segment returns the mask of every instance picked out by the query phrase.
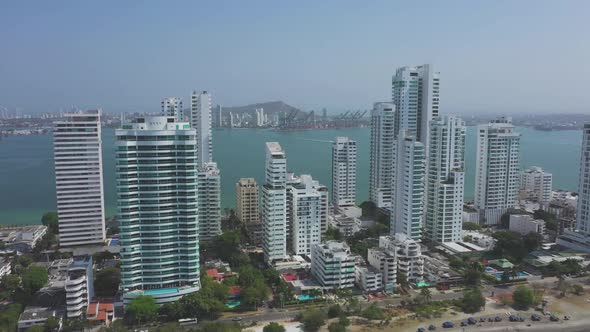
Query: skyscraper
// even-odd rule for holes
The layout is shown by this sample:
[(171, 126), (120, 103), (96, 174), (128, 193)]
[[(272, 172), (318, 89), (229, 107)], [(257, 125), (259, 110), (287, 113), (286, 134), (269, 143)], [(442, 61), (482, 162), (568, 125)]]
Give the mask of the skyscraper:
[(395, 116), (395, 106), (389, 102), (380, 102), (375, 104), (371, 113), (371, 131), (370, 154), (369, 187), (369, 198), (378, 208), (391, 208), (392, 204), (392, 182), (394, 171), (394, 162), (395, 140), (394, 126)]
[(430, 121), (439, 116), (439, 106), (440, 74), (434, 71), (431, 65), (426, 64), (421, 66), (405, 67), (398, 68), (392, 80), (392, 87), (393, 101), (396, 107), (395, 120), (395, 133), (396, 137), (402, 133), (406, 132), (415, 137), (419, 141), (427, 145), (429, 141), (428, 136), (428, 130)]
[(103, 178), (102, 165), (101, 110), (92, 110), (84, 112), (65, 114), (65, 119), (54, 122), (54, 153), (57, 206), (59, 221), (59, 241), (61, 247), (104, 243), (105, 235)]
[(425, 148), (423, 143), (417, 141), (415, 137), (407, 133), (401, 133), (397, 140), (396, 155), (396, 172), (393, 184), (393, 189), (395, 193), (392, 207), (391, 220), (391, 226), (390, 230), (391, 234), (402, 233), (414, 240), (420, 241), (422, 234), (422, 225), (424, 202)]
[(500, 217), (510, 208), (515, 206), (519, 187), (520, 171), (520, 133), (515, 131), (510, 118), (502, 117), (487, 124), (478, 126), (475, 189), (475, 208), (479, 210), (484, 220), (486, 225), (494, 225), (500, 223)]
[(557, 238), (556, 244), (579, 251), (590, 253), (590, 168), (590, 123), (586, 123), (583, 128), (581, 154), (580, 161), (580, 165), (578, 193), (576, 223), (575, 231), (567, 229), (564, 231), (564, 235)]
[(327, 229), (328, 195), (328, 189), (309, 175), (301, 175), (299, 178), (289, 173), (287, 181), (287, 222), (292, 253), (298, 255), (311, 255), (311, 249), (314, 244), (320, 243), (322, 232)]
[(461, 241), (463, 203), (464, 199), (464, 153), (466, 129), (464, 122), (460, 118), (450, 117), (444, 117), (431, 121), (430, 128), (429, 160), (427, 169), (426, 184), (426, 204), (425, 225), (427, 236), (431, 241), (440, 243)]
[(241, 178), (236, 185), (236, 213), (238, 218), (245, 226), (253, 245), (260, 246), (262, 243), (263, 233), (262, 224), (260, 218), (259, 199), (258, 186), (254, 178)]
[(182, 99), (175, 97), (169, 97), (162, 99), (161, 106), (161, 116), (173, 117), (179, 122), (185, 121)]
[(211, 97), (207, 91), (193, 91), (191, 98), (191, 118), (190, 116), (191, 127), (197, 131), (198, 159), (199, 165), (203, 165), (206, 163), (213, 161), (212, 150), (211, 107)]
[(356, 141), (352, 140), (347, 137), (336, 137), (332, 147), (332, 202), (335, 207), (341, 207), (354, 206), (356, 198), (356, 173), (357, 151)]
[(198, 192), (198, 162), (197, 133), (188, 122), (176, 122), (173, 117), (147, 117), (138, 119), (134, 122), (123, 124), (121, 129), (116, 129), (116, 165), (118, 218), (120, 226), (121, 266), (121, 279), (125, 304), (140, 295), (150, 295), (160, 304), (177, 300), (185, 295), (200, 289)]
[(210, 240), (221, 233), (220, 180), (220, 172), (213, 160), (212, 129), (211, 98), (207, 91), (193, 91), (191, 98), (191, 127), (196, 130), (199, 172), (199, 221), (201, 230), (200, 235), (201, 240), (205, 241)]
[(285, 258), (287, 254), (287, 232), (286, 201), (286, 182), (287, 162), (285, 154), (282, 148), (278, 142), (266, 142), (266, 160), (265, 183), (262, 187), (262, 215), (264, 236), (263, 245), (264, 257), (266, 264), (271, 265), (275, 261)]

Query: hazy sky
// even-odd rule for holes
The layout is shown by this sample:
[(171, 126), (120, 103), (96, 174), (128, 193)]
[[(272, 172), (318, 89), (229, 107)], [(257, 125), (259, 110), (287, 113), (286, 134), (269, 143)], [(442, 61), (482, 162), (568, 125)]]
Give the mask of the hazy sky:
[(1, 1), (0, 6), (0, 105), (11, 108), (20, 107), (25, 112), (53, 111), (73, 105), (81, 108), (101, 107), (108, 112), (158, 110), (161, 97), (180, 96), (186, 101), (192, 89), (212, 91), (214, 102), (230, 106), (278, 99), (307, 110), (325, 107), (334, 112), (350, 108), (370, 108), (373, 102), (391, 99), (391, 74), (398, 66), (431, 63), (441, 74), (441, 111), (446, 112), (590, 112), (590, 1), (235, 1)]

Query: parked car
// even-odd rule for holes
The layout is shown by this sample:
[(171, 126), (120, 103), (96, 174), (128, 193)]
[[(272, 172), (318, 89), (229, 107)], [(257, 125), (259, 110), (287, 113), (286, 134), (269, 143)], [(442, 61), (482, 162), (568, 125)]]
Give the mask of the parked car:
[(489, 317), (488, 320), (488, 322), (493, 322), (494, 320), (494, 318), (493, 317)]
[(442, 325), (443, 328), (452, 328), (454, 327), (454, 323), (453, 323), (449, 321), (445, 322)]
[(466, 321), (462, 321), (461, 323), (461, 327), (462, 325), (463, 327), (468, 325)]
[(570, 316), (566, 315), (564, 316), (564, 320), (569, 320), (570, 318)]
[(497, 322), (503, 321), (501, 320), (503, 319), (499, 316), (497, 316), (493, 319)]
[(421, 327), (417, 329), (417, 332), (425, 332), (426, 331), (425, 328)]
[(436, 326), (431, 324), (432, 325), (429, 325), (428, 329), (429, 331), (433, 331), (436, 330)]
[(470, 325), (474, 325), (478, 322), (477, 321), (475, 318), (471, 317), (469, 317), (467, 321), (468, 324)]
[(553, 315), (551, 315), (550, 318), (550, 320), (554, 322), (559, 321), (559, 318), (557, 316)]
[(485, 322), (486, 321), (484, 317), (481, 317), (479, 321), (480, 322)]
[(517, 317), (514, 315), (510, 315), (509, 317), (509, 321), (513, 322), (516, 321), (517, 321)]
[(532, 314), (531, 316), (531, 320), (534, 321), (539, 321), (541, 320), (541, 316), (537, 314)]

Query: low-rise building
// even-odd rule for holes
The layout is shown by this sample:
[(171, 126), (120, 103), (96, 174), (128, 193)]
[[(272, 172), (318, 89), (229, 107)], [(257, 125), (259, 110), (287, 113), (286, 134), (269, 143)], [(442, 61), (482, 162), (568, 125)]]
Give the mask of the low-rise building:
[(355, 280), (357, 285), (362, 291), (371, 293), (379, 291), (383, 289), (383, 274), (373, 267), (371, 266), (356, 266), (355, 271)]
[(108, 326), (115, 319), (114, 310), (114, 304), (111, 302), (91, 302), (88, 306), (86, 312), (86, 319), (95, 324)]
[(5, 245), (5, 250), (14, 250), (24, 252), (30, 252), (43, 237), (47, 232), (47, 226), (41, 225), (26, 225), (28, 226), (10, 227), (4, 227), (0, 228), (0, 239)]
[(392, 236), (381, 236), (379, 239), (379, 247), (394, 253), (397, 262), (398, 279), (400, 274), (403, 274), (409, 283), (418, 283), (423, 281), (424, 273), (424, 260), (419, 243), (403, 233), (397, 233)]
[(368, 255), (367, 259), (369, 264), (381, 273), (382, 277), (382, 284), (385, 291), (389, 293), (393, 293), (395, 291), (397, 271), (397, 260), (395, 256), (395, 252), (390, 251), (382, 248), (368, 248)]
[(67, 273), (67, 278), (65, 282), (67, 313), (67, 318), (74, 318), (79, 317), (84, 313), (83, 309), (87, 307), (93, 298), (94, 294), (93, 261), (91, 256), (84, 257), (86, 258), (73, 261), (68, 268)]
[(509, 230), (518, 233), (522, 235), (526, 235), (530, 233), (537, 233), (543, 235), (545, 234), (545, 221), (540, 219), (535, 219), (529, 215), (510, 215), (509, 224)]
[(322, 287), (327, 289), (352, 288), (355, 280), (355, 259), (351, 254), (349, 246), (345, 242), (332, 241), (328, 241), (324, 243), (319, 243), (312, 246), (311, 263), (311, 270), (312, 274)]
[(474, 244), (486, 250), (491, 250), (494, 248), (496, 241), (492, 236), (475, 231), (462, 230), (462, 236), (464, 240), (466, 238), (470, 240), (465, 242), (469, 242)]
[(21, 332), (25, 331), (34, 326), (43, 326), (49, 317), (55, 317), (59, 319), (59, 325), (61, 330), (62, 321), (61, 316), (62, 318), (63, 313), (57, 310), (52, 308), (38, 307), (28, 306), (21, 314), (18, 321), (18, 331)]

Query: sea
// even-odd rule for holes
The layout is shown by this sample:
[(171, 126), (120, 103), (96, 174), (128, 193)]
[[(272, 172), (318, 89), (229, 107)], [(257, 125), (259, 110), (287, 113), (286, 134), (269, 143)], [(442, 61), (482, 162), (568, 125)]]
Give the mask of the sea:
[[(357, 161), (357, 203), (368, 199), (370, 128), (354, 128), (294, 131), (277, 131), (269, 129), (215, 129), (213, 133), (213, 157), (221, 171), (221, 196), (223, 209), (233, 208), (235, 204), (235, 184), (241, 177), (254, 177), (260, 185), (264, 182), (265, 142), (278, 141), (286, 152), (288, 170), (297, 174), (310, 174), (330, 189), (331, 183), (331, 142), (338, 136), (346, 136), (357, 141), (358, 152)], [(0, 141), (0, 224), (39, 224), (43, 212), (56, 210), (52, 136), (48, 135), (4, 136)], [(554, 188), (577, 191), (582, 133), (574, 130), (564, 131), (539, 131), (525, 127), (517, 129), (521, 134), (521, 167), (539, 166), (552, 173)], [(110, 217), (116, 214), (114, 130), (106, 127), (103, 131), (103, 157), (106, 216)], [(476, 127), (468, 127), (466, 142), (466, 171), (465, 200), (473, 200), (476, 150)]]

